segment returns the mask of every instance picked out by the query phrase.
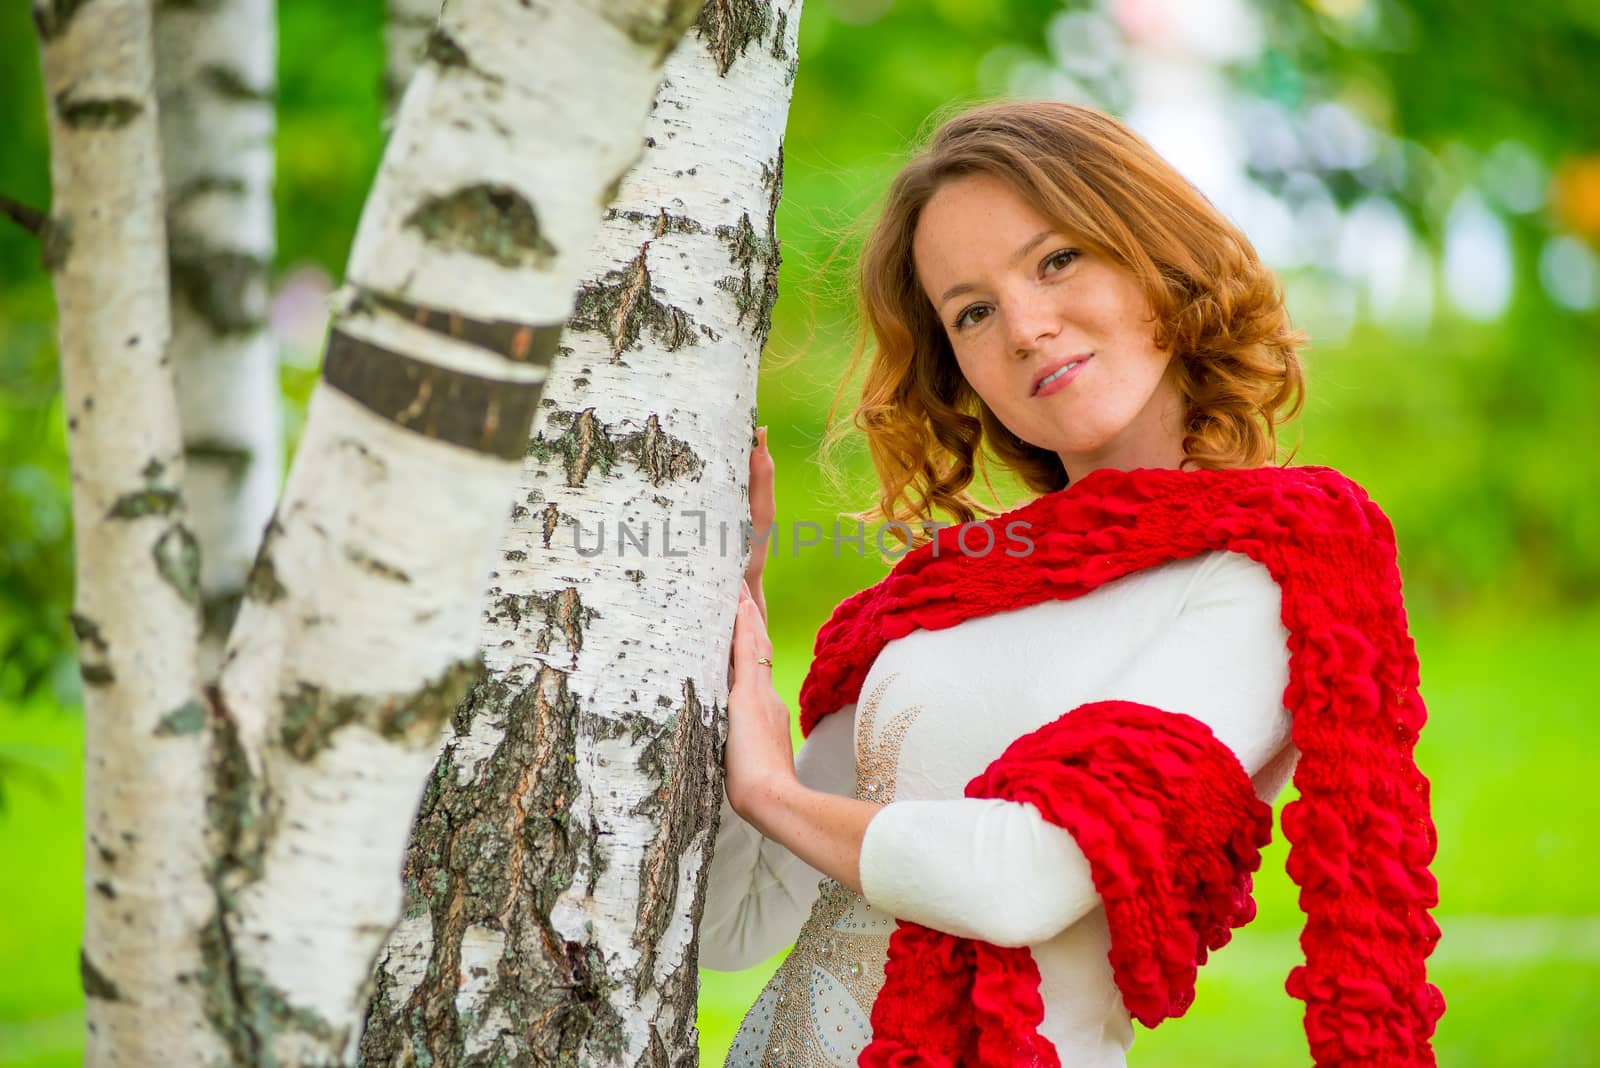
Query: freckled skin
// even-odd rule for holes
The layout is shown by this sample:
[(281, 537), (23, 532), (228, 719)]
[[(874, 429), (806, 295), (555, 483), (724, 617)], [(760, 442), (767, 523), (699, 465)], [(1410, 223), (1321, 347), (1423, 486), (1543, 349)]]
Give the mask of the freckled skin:
[[(944, 326), (962, 374), (1002, 423), (1025, 442), (1057, 452), (1072, 480), (1098, 468), (1179, 467), (1185, 457), (1181, 447), (1185, 406), (1171, 373), (1176, 365), (1170, 354), (1154, 347), (1152, 310), (1133, 274), (1057, 227), (1005, 181), (986, 175), (971, 175), (942, 184), (923, 209), (912, 245), (917, 276)], [(1055, 359), (1095, 353), (1067, 387), (1045, 398), (1031, 395), (1038, 370)], [(1049, 234), (1015, 263), (1012, 259), (1042, 231)], [(947, 289), (964, 282), (974, 288), (941, 301)]]

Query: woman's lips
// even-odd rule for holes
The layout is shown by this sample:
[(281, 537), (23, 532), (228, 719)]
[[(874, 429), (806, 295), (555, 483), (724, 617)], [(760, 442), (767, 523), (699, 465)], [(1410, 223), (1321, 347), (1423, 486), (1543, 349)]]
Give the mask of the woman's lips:
[(1037, 397), (1044, 397), (1060, 391), (1068, 386), (1079, 376), (1093, 358), (1092, 354), (1080, 360), (1075, 366), (1053, 379), (1041, 385), (1033, 396)]

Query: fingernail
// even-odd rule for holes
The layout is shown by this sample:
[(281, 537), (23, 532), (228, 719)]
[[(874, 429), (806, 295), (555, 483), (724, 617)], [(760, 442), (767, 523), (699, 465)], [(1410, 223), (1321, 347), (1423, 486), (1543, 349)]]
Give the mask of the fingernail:
[(763, 426), (758, 428), (758, 436), (759, 442), (762, 448), (766, 448), (767, 434), (767, 427)]
[(749, 588), (747, 580), (741, 580), (741, 596), (747, 598), (752, 598), (753, 596)]

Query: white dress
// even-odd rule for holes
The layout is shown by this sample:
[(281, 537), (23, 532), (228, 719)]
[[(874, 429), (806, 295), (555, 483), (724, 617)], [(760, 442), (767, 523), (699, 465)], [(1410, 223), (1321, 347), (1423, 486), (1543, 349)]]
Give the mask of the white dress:
[(883, 981), (888, 939), (898, 916), (955, 935), (1007, 946), (1028, 946), (1039, 968), (1045, 1012), (1039, 1031), (1055, 1044), (1063, 1064), (1091, 1068), (1123, 1067), (1133, 1031), (1111, 973), (1107, 924), (1084, 857), (1067, 831), (1048, 823), (1031, 804), (963, 797), (964, 787), (1014, 740), (1086, 702), (1109, 699), (1137, 701), (1201, 719), (1238, 757), (1264, 799), (1273, 798), (1292, 772), (1295, 754), (1282, 697), (1288, 681), (1288, 650), (1279, 589), (1264, 566), (1241, 554), (1221, 550), (1131, 573), (1078, 597), (979, 616), (942, 630), (915, 632), (885, 644), (863, 682), (858, 701), (821, 720), (796, 756), (797, 773), (810, 787), (884, 804), (868, 825), (861, 849), (862, 895), (855, 894), (757, 833), (724, 802), (700, 933), (700, 963), (716, 971), (752, 967), (794, 940), (794, 948), (750, 1009), (725, 1064), (853, 1066), (870, 1037), (870, 1010)]

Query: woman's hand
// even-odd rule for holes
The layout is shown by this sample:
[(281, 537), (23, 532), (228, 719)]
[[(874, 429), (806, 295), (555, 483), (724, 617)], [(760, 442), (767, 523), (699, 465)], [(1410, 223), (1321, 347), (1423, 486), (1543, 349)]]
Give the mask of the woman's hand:
[(776, 513), (775, 496), (775, 465), (767, 444), (767, 427), (759, 427), (757, 431), (757, 443), (750, 453), (749, 464), (749, 493), (752, 534), (751, 557), (743, 575), (764, 624), (768, 617), (761, 580), (771, 546), (770, 540), (773, 533)]
[(791, 738), (790, 711), (773, 686), (771, 665), (756, 662), (763, 657), (770, 661), (774, 651), (765, 626), (747, 584), (741, 590), (733, 637), (733, 673), (729, 691), (729, 727), (725, 750), (725, 787), (730, 804), (739, 815), (763, 831), (763, 812), (789, 788), (798, 785)]
[(747, 585), (742, 588), (734, 629), (732, 681), (729, 692), (729, 727), (725, 750), (725, 787), (729, 803), (736, 813), (764, 836), (778, 842), (808, 864), (860, 894), (860, 851), (867, 825), (882, 808), (877, 804), (806, 788), (796, 774), (788, 708), (773, 688), (770, 665), (756, 662), (762, 658), (771, 659), (773, 648)]

